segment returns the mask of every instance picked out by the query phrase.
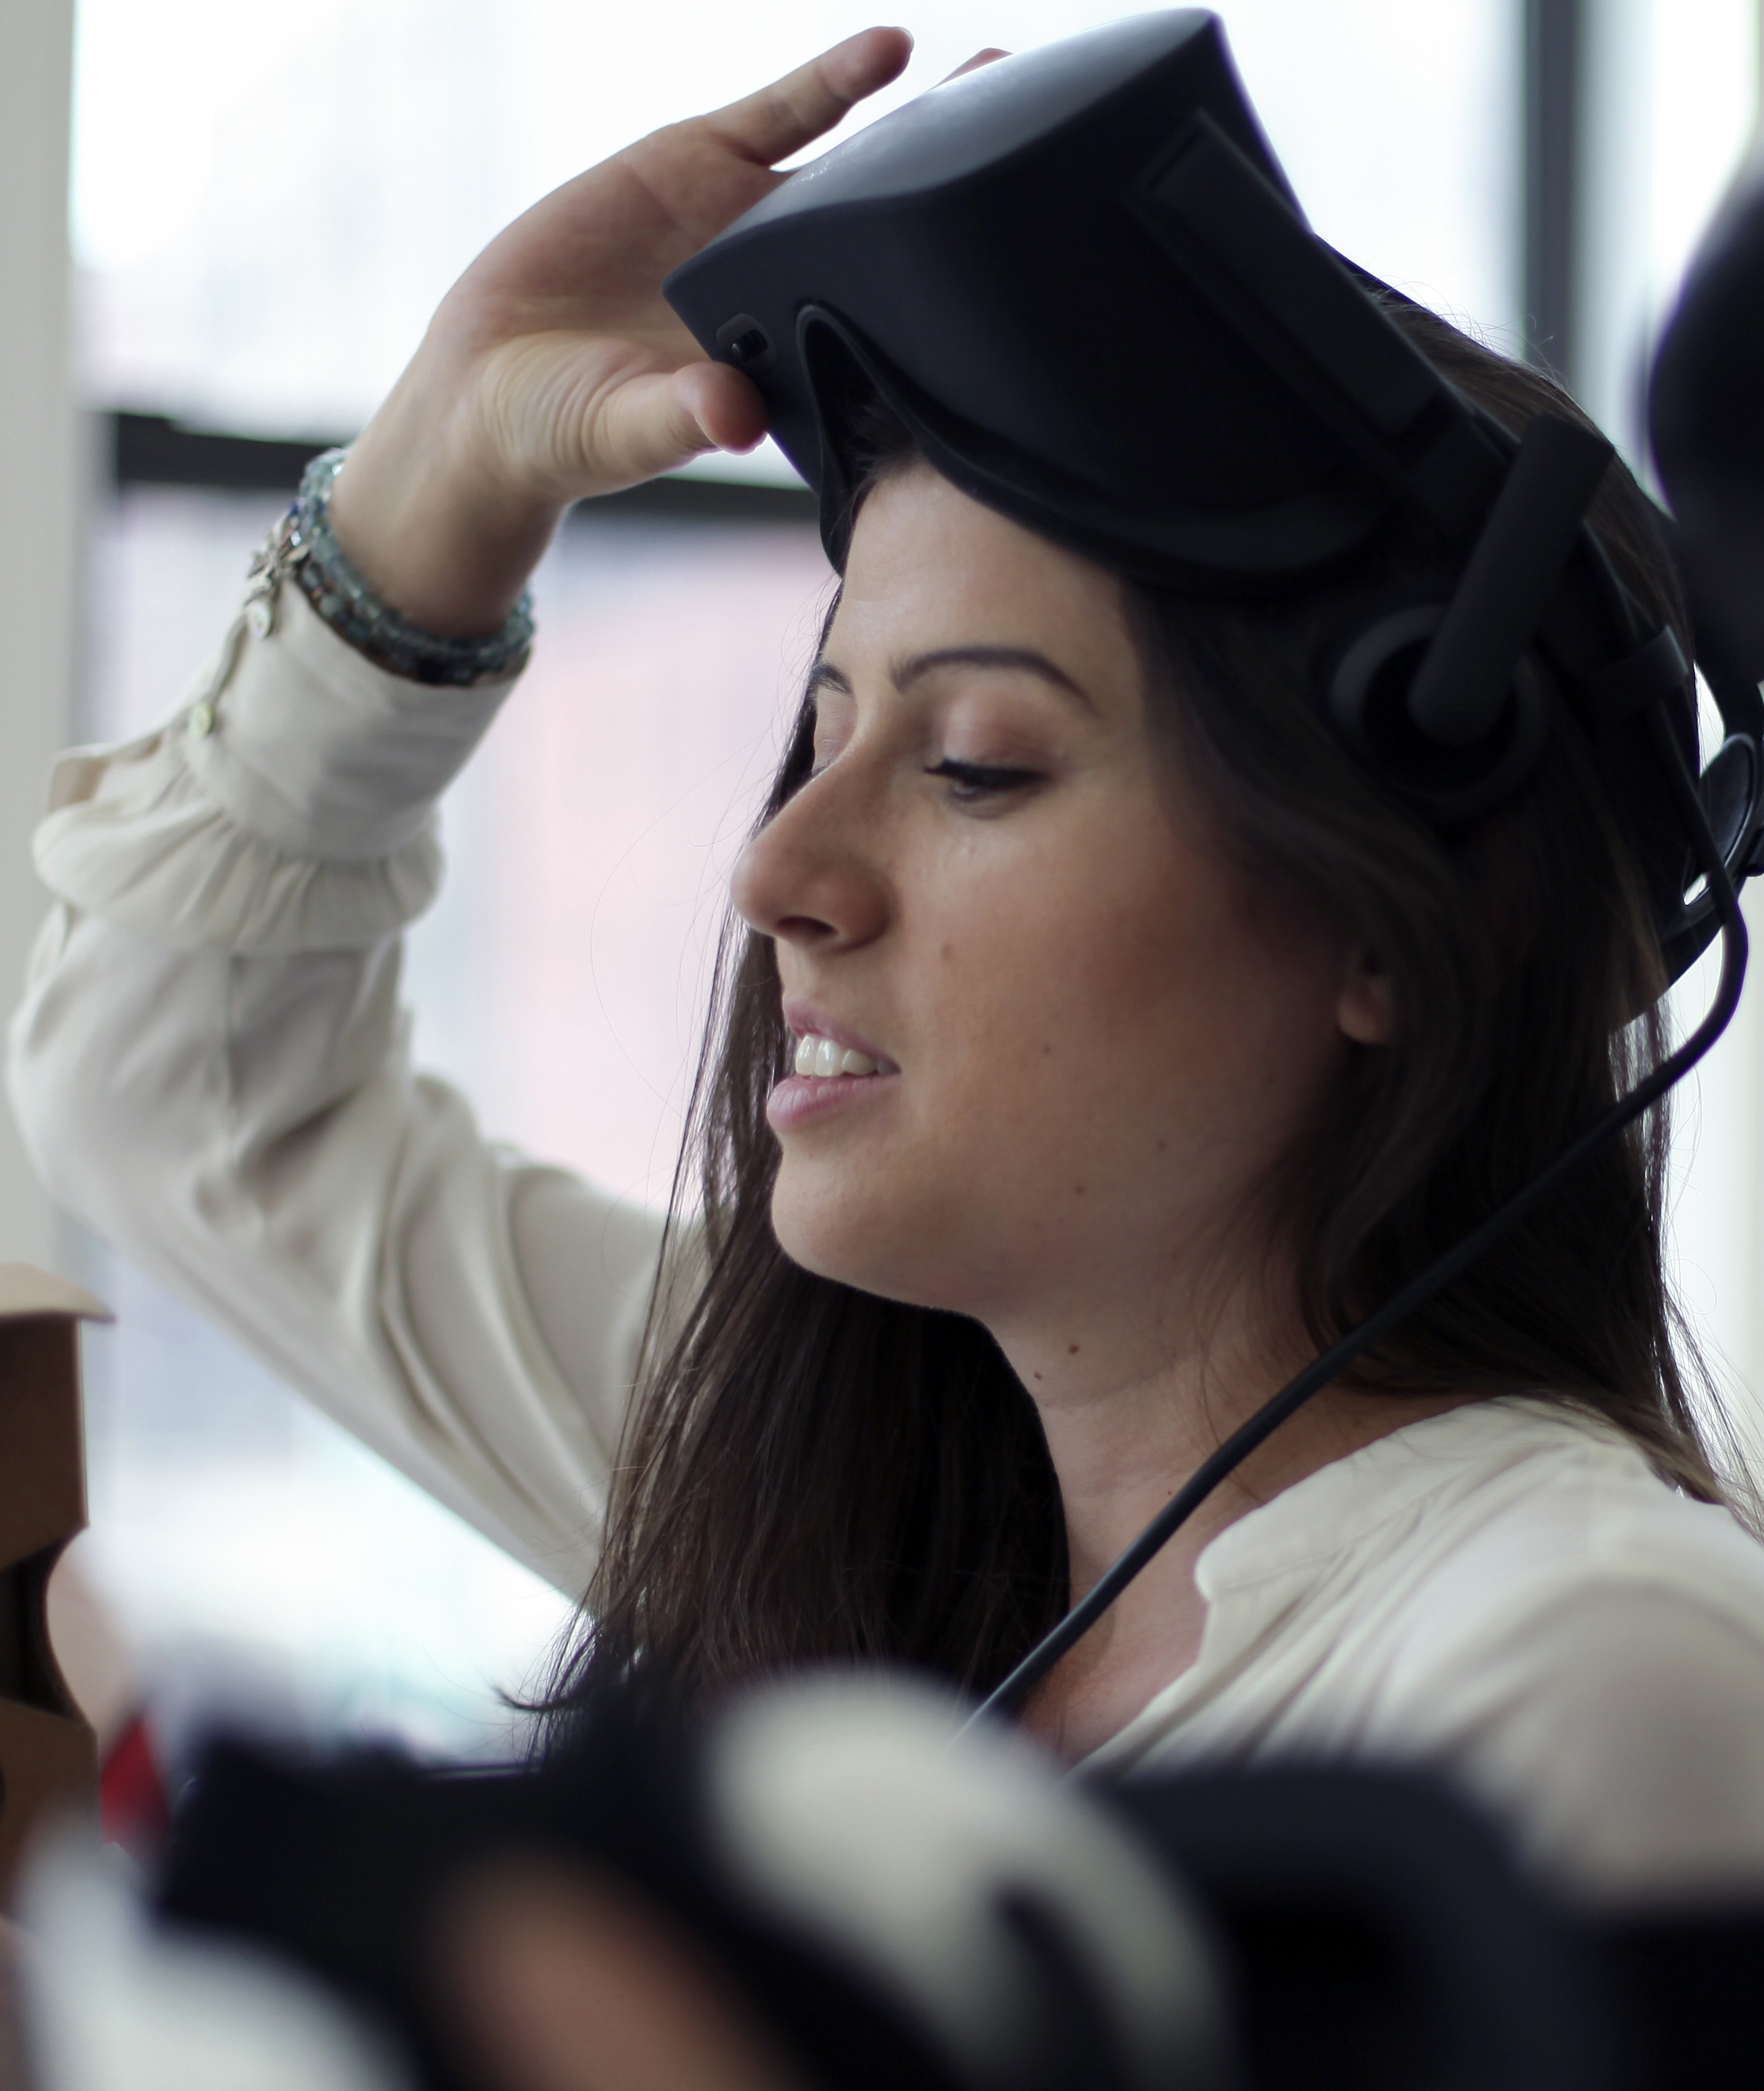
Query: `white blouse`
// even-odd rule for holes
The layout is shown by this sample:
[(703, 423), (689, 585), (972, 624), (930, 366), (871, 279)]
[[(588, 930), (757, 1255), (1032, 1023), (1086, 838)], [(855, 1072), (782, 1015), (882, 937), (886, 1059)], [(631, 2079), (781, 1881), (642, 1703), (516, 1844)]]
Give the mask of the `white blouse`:
[[(430, 689), (386, 675), (349, 649), (286, 586), (266, 631), (240, 620), (170, 725), (147, 739), (65, 757), (36, 844), (38, 870), (55, 897), (11, 1030), (11, 1094), (37, 1167), (58, 1199), (402, 1470), (567, 1592), (581, 1589), (594, 1557), (660, 1227), (572, 1176), (485, 1141), (459, 1093), (412, 1068), (398, 991), (401, 930), (434, 896), (441, 870), (432, 809), (508, 691)], [(1594, 1894), (1764, 1892), (1764, 1550), (1727, 1514), (1679, 1496), (1608, 1426), (1517, 1399), (1464, 1408), (1408, 1425), (1287, 1489), (1212, 1541), (1197, 1570), (1209, 1616), (1201, 1653), (1097, 1757), (1119, 1767), (1304, 1754), (1436, 1765), (1495, 1809), (1559, 1877)]]

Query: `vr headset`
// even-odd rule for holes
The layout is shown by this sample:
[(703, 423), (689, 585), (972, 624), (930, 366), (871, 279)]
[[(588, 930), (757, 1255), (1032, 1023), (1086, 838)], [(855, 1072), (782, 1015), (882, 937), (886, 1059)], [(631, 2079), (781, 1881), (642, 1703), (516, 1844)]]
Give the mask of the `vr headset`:
[[(1522, 791), (1564, 705), (1589, 739), (1649, 886), (1670, 977), (1679, 977), (1718, 930), (1713, 892), (1685, 895), (1701, 875), (1643, 715), (1658, 707), (1695, 769), (1692, 669), (1670, 632), (1647, 629), (1583, 520), (1612, 453), (1580, 423), (1543, 414), (1516, 440), (1439, 373), (1388, 316), (1397, 295), (1312, 233), (1240, 86), (1218, 18), (1191, 10), (1145, 15), (988, 66), (941, 84), (800, 170), (667, 279), (666, 295), (708, 353), (744, 371), (764, 395), (775, 439), (818, 496), (827, 555), (842, 571), (852, 525), (856, 420), (872, 392), (901, 417), (933, 467), (968, 494), (1041, 533), (1154, 587), (1213, 596), (1274, 597), (1347, 571), (1404, 517), (1429, 525), (1460, 567), (1450, 597), (1378, 603), (1318, 666), (1318, 700), (1359, 757), (1435, 824), (1461, 826)], [(1753, 681), (1711, 676), (1727, 734), (1701, 788), (1723, 857), (1736, 882), (1758, 867), (1764, 712)]]

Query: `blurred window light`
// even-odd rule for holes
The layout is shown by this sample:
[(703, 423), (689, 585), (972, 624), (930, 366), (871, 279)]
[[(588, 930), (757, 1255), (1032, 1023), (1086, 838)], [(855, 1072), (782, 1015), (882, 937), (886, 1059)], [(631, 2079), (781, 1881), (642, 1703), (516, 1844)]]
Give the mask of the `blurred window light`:
[(1584, 247), (1578, 295), (1576, 390), (1588, 409), (1617, 441), (1631, 463), (1645, 470), (1642, 390), (1648, 357), (1694, 248), (1750, 149), (1758, 119), (1759, 0), (1581, 0), (1585, 44), (1579, 234)]
[(1758, 0), (1654, 0), (1649, 24), (1648, 250), (1651, 292), (1658, 307), (1669, 300), (1697, 244), (1753, 142), (1758, 115), (1760, 64)]
[[(73, 222), (84, 281), (84, 382), (93, 399), (173, 412), (202, 426), (326, 432), (357, 427), (402, 367), (444, 290), (497, 228), (539, 195), (651, 127), (757, 88), (869, 19), (822, 0), (778, 0), (761, 11), (731, 11), (693, 0), (665, 9), (581, 7), (541, 0), (313, 0), (297, 11), (240, 11), (215, 0), (171, 0), (146, 11), (127, 0), (81, 0)], [(1222, 11), (1249, 88), (1318, 230), (1366, 265), (1505, 342), (1513, 326), (1519, 32), (1516, 0), (1241, 1)], [(1092, 0), (943, 0), (914, 27), (921, 42), (905, 80), (854, 116), (860, 123), (940, 78), (981, 46), (1037, 44), (1130, 12)]]

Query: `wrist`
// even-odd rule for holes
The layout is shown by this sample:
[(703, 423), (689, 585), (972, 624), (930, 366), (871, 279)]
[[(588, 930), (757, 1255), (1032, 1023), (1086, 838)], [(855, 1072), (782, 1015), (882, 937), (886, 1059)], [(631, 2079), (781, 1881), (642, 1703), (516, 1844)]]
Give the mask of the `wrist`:
[(563, 513), (563, 504), (511, 488), (498, 481), (442, 423), (395, 392), (350, 451), (348, 468), (337, 478), (329, 501), (329, 520), (339, 546), (377, 597), (409, 621), (441, 636), (472, 638), (495, 632), (514, 608)]
[(274, 628), (275, 599), (283, 580), (291, 580), (326, 623), (364, 657), (399, 678), (425, 684), (464, 688), (507, 682), (526, 666), (533, 636), (531, 597), (524, 593), (496, 631), (482, 634), (447, 634), (415, 623), (377, 593), (340, 544), (331, 524), (329, 499), (351, 457), (345, 450), (332, 450), (313, 459), (306, 469), (296, 501), (255, 560), (244, 615), (261, 637)]

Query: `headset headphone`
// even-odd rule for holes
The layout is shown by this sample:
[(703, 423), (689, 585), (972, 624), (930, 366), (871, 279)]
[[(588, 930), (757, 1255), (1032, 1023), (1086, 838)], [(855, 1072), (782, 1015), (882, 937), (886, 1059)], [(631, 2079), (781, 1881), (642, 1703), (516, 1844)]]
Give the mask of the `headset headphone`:
[(1369, 603), (1319, 667), (1319, 701), (1346, 745), (1392, 791), (1440, 829), (1460, 830), (1522, 791), (1565, 711), (1584, 732), (1647, 887), (1670, 981), (1723, 933), (1722, 986), (1698, 1031), (1541, 1176), (1296, 1380), (1216, 1454), (994, 1700), (1013, 1701), (1074, 1641), (1201, 1498), (1285, 1416), (1469, 1263), (1688, 1070), (1725, 1028), (1744, 976), (1745, 937), (1734, 888), (1764, 863), (1764, 709), (1756, 681), (1696, 649), (1724, 726), (1723, 743), (1698, 778), (1693, 670), (1670, 627), (1650, 628), (1585, 520), (1613, 451), (1589, 427), (1545, 412), (1516, 439), (1449, 382), (1388, 315), (1396, 294), (1338, 256), (1309, 228), (1236, 77), (1217, 17), (1188, 10), (1136, 17), (950, 80), (803, 168), (668, 278), (666, 295), (708, 352), (746, 371), (766, 397), (774, 437), (819, 495), (823, 543), (842, 570), (855, 511), (858, 411), (879, 393), (946, 479), (1024, 525), (1157, 588), (1277, 600), (1348, 571), (1403, 517), (1421, 524), (1457, 564), (1451, 592)]

